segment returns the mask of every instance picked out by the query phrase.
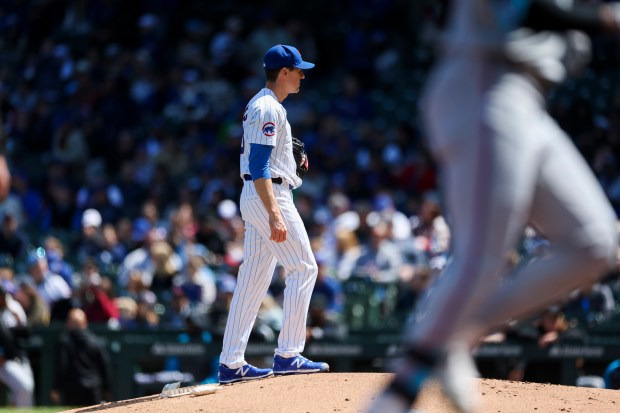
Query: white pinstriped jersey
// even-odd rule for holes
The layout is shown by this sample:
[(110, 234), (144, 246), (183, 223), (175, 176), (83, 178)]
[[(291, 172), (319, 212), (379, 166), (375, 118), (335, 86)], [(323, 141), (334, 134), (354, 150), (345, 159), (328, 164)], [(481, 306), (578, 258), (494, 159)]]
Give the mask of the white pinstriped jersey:
[(272, 91), (267, 88), (262, 88), (249, 102), (244, 112), (243, 119), (243, 134), (240, 159), (240, 172), (242, 179), (245, 174), (250, 174), (249, 165), (249, 157), (252, 143), (267, 145), (274, 147), (269, 159), (271, 178), (281, 177), (296, 189), (303, 183), (296, 173), (296, 165), (292, 149), (292, 137), (291, 128), (286, 116), (286, 111)]
[[(272, 241), (269, 214), (257, 191), (253, 182), (244, 182), (240, 198), (240, 211), (245, 224), (244, 253), (237, 279), (237, 284), (231, 304), (224, 336), (220, 362), (231, 368), (241, 368), (245, 362), (245, 351), (260, 304), (268, 290), (277, 262), (283, 266), (286, 274), (286, 287), (284, 291), (282, 327), (278, 337), (278, 346), (274, 353), (283, 357), (293, 357), (301, 353), (305, 347), (307, 314), (318, 270), (316, 262), (304, 224), (294, 204), (292, 192), (287, 185), (273, 185), (274, 195), (287, 230), (286, 240), (279, 242)], [(249, 174), (249, 160), (250, 144), (254, 143), (273, 146), (269, 161), (271, 178), (282, 178), (295, 188), (303, 182), (296, 174), (296, 168), (293, 154), (291, 129), (284, 109), (270, 89), (264, 87), (250, 101), (244, 113), (243, 123), (244, 133), (241, 151), (240, 166), (241, 175)]]

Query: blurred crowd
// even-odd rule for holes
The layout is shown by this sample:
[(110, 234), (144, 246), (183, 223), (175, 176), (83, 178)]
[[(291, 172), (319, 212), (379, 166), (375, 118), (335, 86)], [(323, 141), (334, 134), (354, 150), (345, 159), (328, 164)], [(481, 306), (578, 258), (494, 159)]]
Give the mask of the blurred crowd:
[[(443, 216), (435, 168), (425, 146), (417, 115), (417, 101), (433, 52), (424, 40), (434, 32), (433, 11), (403, 0), (345, 0), (269, 8), (238, 0), (219, 5), (197, 1), (46, 0), (1, 0), (0, 5), (0, 108), (13, 178), (11, 196), (0, 205), (0, 275), (6, 295), (2, 316), (7, 322), (35, 326), (64, 323), (71, 309), (82, 308), (91, 324), (107, 325), (110, 329), (200, 329), (222, 334), (242, 252), (244, 227), (237, 205), (242, 182), (239, 176), (240, 115), (249, 98), (265, 84), (261, 56), (276, 43), (292, 44), (317, 66), (302, 83), (302, 91), (283, 102), (295, 135), (304, 141), (310, 158), (310, 172), (294, 195), (312, 241), (320, 270), (310, 310), (308, 339), (346, 337), (367, 307), (352, 304), (355, 297), (374, 301), (383, 325), (401, 325), (447, 261), (450, 229)], [(594, 42), (601, 52), (585, 74), (549, 94), (551, 112), (571, 135), (594, 169), (615, 207), (620, 211), (620, 106), (618, 52), (602, 37)], [(571, 327), (587, 328), (617, 313), (620, 287), (616, 273), (587, 291), (577, 291), (558, 311)], [(278, 334), (284, 279), (278, 266), (255, 326), (255, 335), (271, 341)], [(517, 266), (528, 260), (543, 258), (549, 247), (544, 235), (530, 227), (507, 264)], [(538, 318), (540, 340), (550, 340)]]
[[(393, 15), (405, 21), (406, 2), (349, 2), (359, 13), (333, 27), (335, 34), (276, 8), (252, 8), (240, 1), (237, 8), (198, 11), (201, 2), (41, 1), (4, 1), (0, 10), (0, 102), (13, 176), (11, 196), (0, 206), (0, 264), (9, 293), (24, 308), (31, 326), (64, 321), (70, 308), (84, 308), (91, 323), (106, 323), (111, 329), (183, 328), (190, 317), (200, 326), (221, 332), (242, 251), (243, 224), (237, 204), (241, 183), (238, 171), (241, 112), (249, 97), (265, 84), (261, 57), (272, 44), (291, 43), (319, 65), (303, 84), (303, 91), (285, 102), (296, 135), (303, 139), (311, 157), (311, 173), (295, 196), (321, 264), (309, 335), (344, 334), (346, 328), (328, 326), (341, 317), (345, 306), (342, 283), (353, 276), (379, 283), (394, 283), (413, 275), (406, 262), (430, 265), (431, 257), (444, 255), (449, 237), (444, 221), (433, 235), (434, 219), (439, 216), (434, 170), (415, 127), (406, 122), (388, 123), (372, 94), (391, 82), (386, 72), (404, 63), (406, 51), (389, 42), (397, 36), (384, 20)], [(269, 337), (276, 331), (283, 281), (278, 267), (257, 331)], [(336, 60), (323, 40), (327, 37), (344, 51)], [(336, 20), (336, 6), (315, 16)], [(409, 290), (398, 308), (412, 301)]]

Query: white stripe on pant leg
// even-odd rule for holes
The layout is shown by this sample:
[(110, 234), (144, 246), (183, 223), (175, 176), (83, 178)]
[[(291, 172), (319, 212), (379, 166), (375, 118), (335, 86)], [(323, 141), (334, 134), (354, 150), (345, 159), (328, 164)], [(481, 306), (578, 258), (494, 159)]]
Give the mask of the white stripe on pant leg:
[(227, 321), (223, 343), (223, 349), (219, 361), (233, 368), (239, 367), (244, 361), (244, 355), (252, 328), (262, 301), (271, 281), (276, 262), (270, 250), (264, 245), (267, 241), (258, 233), (251, 223), (246, 221), (246, 234), (244, 245), (246, 261), (241, 264), (236, 287)]

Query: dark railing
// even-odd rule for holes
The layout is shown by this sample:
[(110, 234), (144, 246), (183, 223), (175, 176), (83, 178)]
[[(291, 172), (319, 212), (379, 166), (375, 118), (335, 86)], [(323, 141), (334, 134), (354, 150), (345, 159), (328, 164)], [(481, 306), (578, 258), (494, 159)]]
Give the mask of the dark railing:
[[(176, 381), (176, 377), (160, 373), (171, 367), (183, 372), (183, 365), (194, 368), (193, 380), (197, 382), (207, 379), (216, 380), (215, 369), (221, 348), (221, 338), (205, 334), (193, 339), (181, 331), (112, 331), (95, 329), (96, 334), (105, 342), (110, 352), (113, 372), (112, 396), (115, 401), (159, 393), (166, 381)], [(558, 373), (558, 384), (575, 385), (577, 377), (588, 363), (596, 366), (601, 375), (605, 365), (620, 357), (620, 336), (589, 337), (586, 343), (554, 343), (543, 349), (533, 342), (506, 341), (498, 344), (483, 344), (475, 352), (476, 359), (481, 363), (497, 360), (519, 359), (534, 363), (550, 363)], [(399, 356), (402, 346), (399, 334), (383, 334), (376, 332), (372, 334), (356, 334), (342, 341), (312, 341), (307, 344), (304, 354), (310, 358), (328, 361), (334, 372), (386, 371), (388, 361)], [(50, 405), (49, 392), (52, 386), (54, 353), (62, 328), (52, 327), (33, 331), (29, 343), (29, 353), (35, 376), (37, 405)], [(267, 365), (277, 343), (250, 343), (245, 356), (254, 363)], [(186, 376), (178, 376), (180, 380), (192, 384)]]

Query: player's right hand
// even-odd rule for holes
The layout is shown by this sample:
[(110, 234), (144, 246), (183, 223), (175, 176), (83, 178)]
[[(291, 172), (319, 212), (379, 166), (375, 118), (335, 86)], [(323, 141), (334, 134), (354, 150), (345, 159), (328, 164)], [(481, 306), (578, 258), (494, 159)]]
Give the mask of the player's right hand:
[(281, 215), (273, 215), (275, 216), (270, 216), (269, 221), (271, 232), (270, 240), (277, 242), (282, 242), (286, 240), (287, 233), (287, 229), (283, 219)]

